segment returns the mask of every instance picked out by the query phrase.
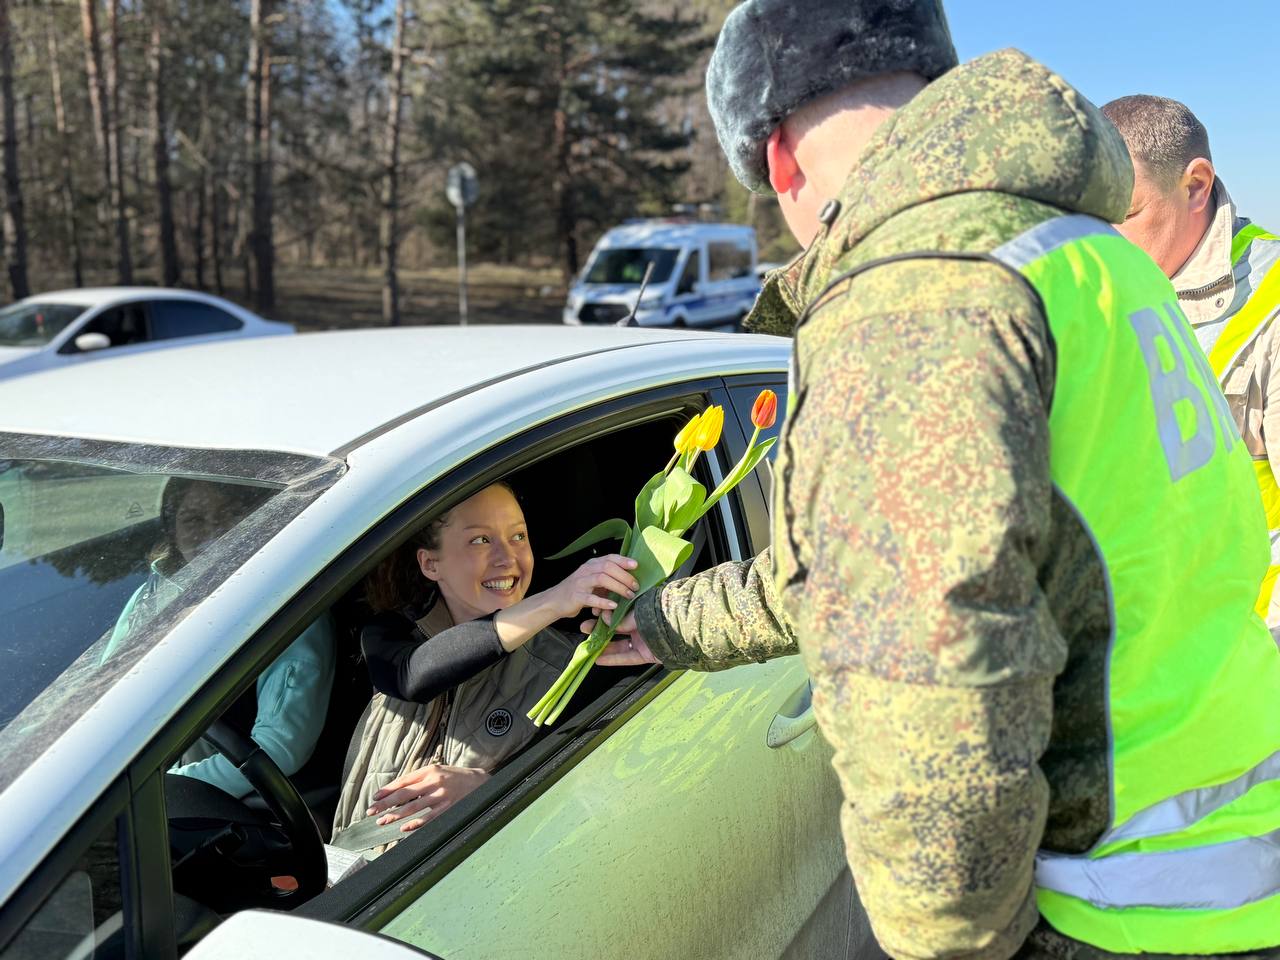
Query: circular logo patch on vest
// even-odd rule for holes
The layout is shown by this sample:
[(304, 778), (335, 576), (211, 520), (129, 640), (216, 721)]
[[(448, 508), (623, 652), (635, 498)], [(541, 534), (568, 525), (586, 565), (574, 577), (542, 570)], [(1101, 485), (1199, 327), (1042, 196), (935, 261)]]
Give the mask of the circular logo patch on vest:
[(491, 736), (500, 737), (506, 734), (512, 726), (512, 715), (507, 709), (499, 708), (491, 712), (486, 719), (486, 730)]

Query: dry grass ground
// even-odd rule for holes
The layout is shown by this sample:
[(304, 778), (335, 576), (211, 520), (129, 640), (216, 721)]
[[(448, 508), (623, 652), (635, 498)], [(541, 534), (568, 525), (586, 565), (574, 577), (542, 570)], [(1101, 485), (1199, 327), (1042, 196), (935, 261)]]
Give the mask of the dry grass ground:
[[(281, 267), (277, 273), (277, 305), (272, 318), (292, 323), (301, 331), (382, 326), (381, 275), (377, 269)], [(482, 264), (469, 270), (468, 299), (470, 324), (526, 323), (559, 323), (566, 290), (558, 270)], [(456, 268), (401, 271), (401, 312), (403, 325), (457, 324), (458, 320), (458, 289)], [(229, 291), (230, 299), (242, 302), (238, 292)]]
[[(269, 318), (293, 323), (300, 331), (382, 326), (381, 273), (377, 268), (333, 267), (293, 267), (281, 265), (277, 269), (276, 307)], [(474, 324), (525, 323), (559, 323), (567, 289), (559, 270), (478, 263), (469, 270), (469, 322)], [(456, 267), (401, 271), (401, 312), (403, 325), (457, 324), (458, 320), (458, 288)], [(37, 292), (71, 287), (71, 276), (51, 272), (31, 277)], [(228, 273), (226, 297), (253, 310), (253, 303), (242, 296), (242, 282), (237, 271)], [(115, 274), (97, 270), (86, 277), (86, 285), (113, 285)], [(145, 286), (159, 283), (152, 270), (142, 268), (138, 270), (135, 283)], [(186, 263), (185, 283), (192, 281), (190, 265)]]

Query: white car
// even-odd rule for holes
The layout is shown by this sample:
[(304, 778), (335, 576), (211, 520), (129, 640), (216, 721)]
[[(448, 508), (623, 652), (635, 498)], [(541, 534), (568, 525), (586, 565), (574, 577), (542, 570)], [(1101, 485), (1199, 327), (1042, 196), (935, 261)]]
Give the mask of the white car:
[(0, 310), (0, 380), (56, 367), (196, 342), (293, 333), (293, 325), (264, 319), (222, 298), (194, 291), (143, 287), (111, 287), (61, 290), (29, 297)]
[[(636, 491), (669, 457), (677, 428), (712, 402), (726, 409), (722, 441), (696, 468), (712, 487), (746, 448), (753, 400), (764, 386), (784, 395), (790, 341), (768, 337), (612, 328), (486, 327), (339, 332), (179, 349), (0, 384), (0, 512), (0, 960), (93, 958), (390, 959), (421, 954), (443, 958), (853, 958), (879, 955), (847, 870), (838, 828), (839, 789), (812, 712), (810, 684), (798, 656), (711, 673), (596, 667), (561, 719), (471, 794), (393, 848), (326, 890), (325, 848), (348, 743), (371, 692), (359, 649), (361, 583), (378, 562), (451, 505), (502, 477), (520, 492), (536, 557), (546, 557), (602, 518), (630, 515)], [(308, 766), (287, 779), (229, 719), (229, 709), (306, 626), (327, 610), (339, 624), (338, 669), (323, 733)], [(266, 500), (177, 574), (182, 594), (154, 611), (112, 655), (104, 655), (121, 609), (144, 577), (160, 530), (162, 490), (176, 476), (258, 488)], [(767, 470), (762, 467), (705, 517), (690, 570), (753, 555), (768, 543)], [(238, 763), (262, 796), (242, 802), (199, 781), (165, 772), (203, 734)], [(555, 583), (584, 559), (537, 560), (533, 590)]]

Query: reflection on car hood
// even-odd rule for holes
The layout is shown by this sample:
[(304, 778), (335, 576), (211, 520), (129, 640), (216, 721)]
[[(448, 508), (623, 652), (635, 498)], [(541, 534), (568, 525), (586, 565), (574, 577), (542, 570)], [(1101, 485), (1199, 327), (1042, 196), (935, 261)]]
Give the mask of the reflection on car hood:
[(0, 346), (0, 364), (8, 363), (23, 358), (39, 351), (41, 347), (26, 347)]

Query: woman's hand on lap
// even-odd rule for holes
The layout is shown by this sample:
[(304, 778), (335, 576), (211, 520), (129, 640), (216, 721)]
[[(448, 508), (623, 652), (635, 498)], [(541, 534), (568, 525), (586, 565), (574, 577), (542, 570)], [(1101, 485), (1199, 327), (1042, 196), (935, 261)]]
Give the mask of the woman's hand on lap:
[(378, 824), (383, 825), (403, 820), (401, 831), (407, 833), (415, 830), (436, 817), (488, 780), (490, 775), (482, 769), (435, 764), (429, 764), (392, 781), (374, 794), (374, 801), (367, 811), (367, 816), (378, 816)]

